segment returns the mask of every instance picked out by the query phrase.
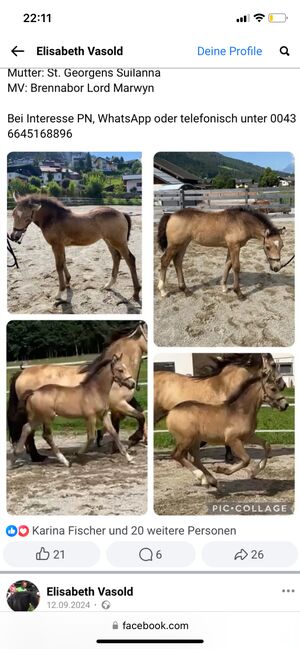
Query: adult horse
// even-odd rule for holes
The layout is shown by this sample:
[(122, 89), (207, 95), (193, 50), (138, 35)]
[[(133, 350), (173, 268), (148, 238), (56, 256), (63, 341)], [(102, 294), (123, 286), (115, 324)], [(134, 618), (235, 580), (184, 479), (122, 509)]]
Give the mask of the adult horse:
[[(283, 396), (274, 385), (270, 384), (268, 375), (264, 377), (264, 371), (260, 370), (259, 375), (247, 378), (230, 396), (226, 401), (219, 405), (205, 404), (194, 401), (185, 401), (172, 408), (168, 414), (166, 420), (167, 427), (176, 439), (176, 448), (171, 457), (193, 472), (202, 485), (209, 485), (217, 486), (217, 480), (201, 461), (199, 453), (199, 443), (203, 442), (211, 444), (228, 444), (240, 461), (230, 468), (218, 465), (214, 471), (230, 475), (249, 465), (250, 457), (245, 448), (245, 444), (258, 444), (264, 449), (264, 457), (250, 472), (250, 477), (255, 477), (266, 465), (271, 449), (270, 445), (256, 435), (257, 413), (263, 402), (281, 411), (288, 407), (288, 403)], [(193, 457), (193, 461), (187, 458), (188, 453)]]
[[(125, 325), (110, 335), (101, 354), (92, 361), (83, 365), (71, 365), (49, 364), (28, 366), (15, 374), (11, 378), (7, 414), (9, 434), (12, 442), (17, 443), (20, 437), (22, 429), (27, 420), (27, 411), (19, 407), (19, 403), (27, 390), (34, 390), (47, 384), (52, 383), (65, 386), (74, 387), (80, 384), (85, 378), (88, 371), (102, 359), (108, 358), (115, 354), (123, 354), (122, 358), (135, 382), (138, 383), (138, 378), (143, 355), (147, 353), (147, 329), (144, 322), (138, 322), (134, 327)], [(137, 420), (138, 428), (129, 439), (129, 445), (134, 445), (143, 438), (145, 422), (145, 417), (139, 403), (134, 397), (135, 390), (113, 383), (109, 397), (109, 404), (113, 426), (118, 433), (121, 417), (128, 416)], [(34, 437), (31, 433), (27, 438), (26, 449), (34, 462), (43, 461), (46, 457), (37, 452)]]
[(65, 246), (83, 246), (90, 245), (101, 239), (105, 241), (112, 256), (113, 264), (111, 279), (104, 288), (109, 289), (116, 283), (121, 258), (123, 257), (130, 271), (134, 288), (133, 299), (139, 301), (140, 284), (137, 275), (135, 258), (128, 247), (128, 243), (131, 227), (131, 219), (129, 215), (110, 207), (97, 207), (85, 213), (74, 213), (71, 209), (67, 208), (57, 199), (35, 194), (19, 197), (14, 194), (14, 198), (17, 204), (12, 213), (13, 221), (13, 230), (10, 236), (12, 240), (21, 242), (22, 237), (31, 223), (35, 223), (41, 230), (46, 241), (51, 245), (55, 260), (59, 283), (59, 290), (56, 300), (63, 300), (62, 292), (69, 287), (71, 277), (66, 263)]
[(222, 292), (227, 293), (227, 281), (229, 273), (232, 267), (234, 279), (233, 289), (240, 300), (244, 298), (240, 288), (240, 249), (251, 239), (257, 239), (261, 241), (271, 270), (278, 272), (281, 267), (281, 251), (283, 244), (281, 236), (285, 231), (285, 227), (277, 228), (264, 212), (248, 207), (233, 207), (217, 212), (209, 212), (191, 208), (183, 209), (170, 215), (163, 215), (159, 223), (158, 232), (158, 240), (160, 248), (164, 253), (161, 259), (161, 266), (158, 287), (162, 297), (168, 295), (165, 286), (167, 268), (173, 259), (180, 290), (186, 291), (186, 286), (183, 274), (182, 265), (185, 252), (190, 242), (194, 241), (204, 246), (227, 248), (227, 257), (221, 282)]
[[(175, 406), (181, 402), (190, 400), (217, 405), (228, 399), (231, 393), (242, 385), (246, 379), (258, 376), (262, 368), (268, 377), (268, 381), (282, 391), (286, 385), (276, 366), (273, 356), (269, 353), (261, 354), (233, 354), (212, 354), (214, 362), (209, 364), (207, 354), (200, 376), (191, 377), (172, 372), (158, 371), (154, 373), (154, 424), (165, 416)], [(230, 449), (226, 447), (226, 460), (231, 462), (232, 458)]]
[(34, 432), (38, 426), (43, 425), (43, 437), (56, 456), (59, 462), (68, 467), (70, 463), (57, 446), (53, 438), (51, 425), (56, 416), (60, 416), (68, 418), (83, 418), (86, 422), (87, 440), (79, 450), (78, 455), (86, 454), (95, 438), (97, 418), (102, 418), (106, 428), (116, 443), (120, 452), (130, 463), (132, 459), (125, 449), (112, 425), (109, 412), (109, 394), (114, 380), (121, 386), (125, 386), (130, 390), (135, 388), (135, 382), (129, 373), (127, 367), (122, 361), (122, 355), (118, 356), (114, 354), (112, 358), (100, 359), (89, 368), (83, 381), (77, 387), (68, 387), (55, 384), (47, 384), (35, 390), (28, 390), (23, 397), (24, 406), (27, 412), (27, 422), (23, 427), (19, 441), (13, 446), (15, 459), (22, 452), (29, 434)]

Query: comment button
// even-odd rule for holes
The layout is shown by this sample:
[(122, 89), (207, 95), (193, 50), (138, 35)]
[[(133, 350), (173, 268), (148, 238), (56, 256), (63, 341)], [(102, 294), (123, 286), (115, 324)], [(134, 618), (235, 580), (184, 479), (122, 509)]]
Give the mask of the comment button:
[(108, 560), (113, 566), (121, 568), (165, 568), (180, 568), (188, 566), (195, 560), (195, 551), (192, 545), (184, 542), (161, 542), (163, 543), (147, 541), (143, 543), (131, 542), (116, 542), (109, 546), (107, 553)]

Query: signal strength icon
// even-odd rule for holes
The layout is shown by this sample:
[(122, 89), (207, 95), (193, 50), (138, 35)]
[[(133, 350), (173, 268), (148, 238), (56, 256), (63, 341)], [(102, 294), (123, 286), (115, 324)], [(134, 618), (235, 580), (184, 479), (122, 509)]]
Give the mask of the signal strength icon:
[(241, 23), (250, 22), (250, 14), (249, 14), (242, 16), (236, 19), (236, 23), (237, 22)]
[(261, 22), (265, 17), (265, 15), (261, 13), (255, 13), (253, 17), (257, 20), (255, 21)]

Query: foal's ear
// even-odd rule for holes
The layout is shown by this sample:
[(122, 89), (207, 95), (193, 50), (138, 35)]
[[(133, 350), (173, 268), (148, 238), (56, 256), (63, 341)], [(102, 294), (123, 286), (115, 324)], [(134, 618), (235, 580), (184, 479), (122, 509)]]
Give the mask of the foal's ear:
[(279, 234), (282, 235), (286, 232), (286, 227), (284, 226), (281, 228), (279, 228)]
[(19, 198), (19, 196), (17, 192), (13, 192), (13, 198), (16, 203), (18, 202)]
[(267, 228), (264, 233), (264, 237), (267, 238), (269, 235), (270, 237), (271, 232), (269, 228)]

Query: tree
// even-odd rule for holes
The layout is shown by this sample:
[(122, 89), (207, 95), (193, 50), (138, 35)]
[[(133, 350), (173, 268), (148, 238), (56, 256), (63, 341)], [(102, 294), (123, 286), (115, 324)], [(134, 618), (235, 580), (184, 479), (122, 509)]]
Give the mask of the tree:
[(48, 182), (52, 181), (54, 178), (54, 176), (52, 172), (48, 172), (47, 176)]
[(62, 181), (62, 188), (65, 190), (67, 190), (69, 186), (70, 182), (70, 180), (68, 178), (64, 178)]
[(54, 196), (57, 197), (61, 195), (62, 191), (61, 186), (55, 181), (53, 180), (47, 184), (47, 192), (48, 192), (50, 196)]
[(85, 170), (87, 171), (91, 171), (92, 169), (92, 159), (90, 153), (88, 152), (85, 159)]
[(28, 183), (25, 181), (18, 178), (15, 178), (9, 182), (9, 191), (10, 191), (12, 195), (15, 191), (17, 194), (24, 195), (28, 193)]
[(228, 188), (235, 188), (236, 182), (235, 184), (235, 179), (226, 174), (220, 173), (213, 178), (212, 183), (212, 187), (217, 189)]
[(263, 174), (260, 176), (258, 185), (260, 186), (258, 187), (269, 187), (278, 186), (279, 184), (279, 178), (278, 174), (269, 167), (267, 167), (266, 169), (265, 167)]
[(92, 198), (101, 198), (105, 183), (105, 177), (103, 173), (99, 172), (90, 172), (84, 176), (84, 187), (85, 195)]
[(41, 187), (42, 182), (40, 178), (36, 176), (31, 176), (29, 179), (29, 183), (30, 183), (36, 187), (39, 188)]
[(70, 181), (68, 186), (67, 193), (70, 196), (75, 196), (77, 190), (77, 186), (75, 182), (76, 181), (72, 181), (74, 180)]
[(131, 169), (132, 173), (138, 175), (142, 173), (142, 165), (140, 160), (135, 160), (132, 165)]

